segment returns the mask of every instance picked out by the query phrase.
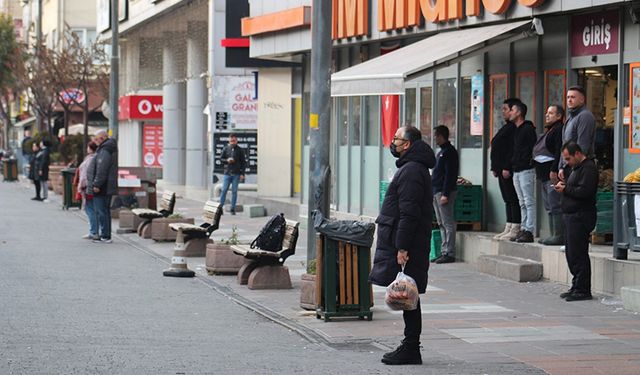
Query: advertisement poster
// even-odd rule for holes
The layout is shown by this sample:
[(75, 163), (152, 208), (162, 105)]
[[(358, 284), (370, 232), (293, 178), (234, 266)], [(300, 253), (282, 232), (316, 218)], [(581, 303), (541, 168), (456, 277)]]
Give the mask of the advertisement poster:
[(381, 111), (382, 123), (382, 138), (384, 147), (389, 147), (398, 128), (399, 120), (399, 95), (384, 95), (381, 97), (382, 105)]
[(256, 93), (255, 78), (253, 74), (246, 76), (216, 76), (214, 86), (216, 120), (223, 120), (218, 117), (218, 113), (224, 114), (224, 123), (226, 129), (233, 130), (237, 129), (242, 130), (256, 130), (258, 117), (258, 103)]
[[(258, 151), (257, 144), (257, 131), (251, 131), (249, 132), (238, 132), (234, 133), (237, 137), (239, 146), (243, 148), (245, 153), (246, 166), (245, 173), (248, 174), (257, 174)], [(224, 173), (224, 167), (221, 161), (220, 157), (225, 146), (228, 145), (230, 132), (214, 132), (214, 143), (215, 147), (214, 154), (214, 173), (220, 174)]]
[(484, 84), (482, 75), (479, 74), (472, 77), (471, 86), (471, 115), (470, 134), (473, 136), (479, 136), (483, 134), (483, 118), (484, 96)]
[(502, 113), (502, 107), (503, 103), (507, 98), (508, 85), (507, 74), (500, 74), (490, 76), (491, 104), (491, 117), (490, 124), (492, 131), (492, 137), (497, 133), (504, 124)]
[(143, 165), (145, 167), (163, 167), (163, 133), (162, 124), (144, 124), (143, 127), (142, 153)]
[(640, 63), (630, 64), (630, 91), (631, 113), (631, 120), (629, 146), (629, 151), (632, 153), (640, 153)]
[(545, 110), (551, 105), (565, 105), (566, 79), (564, 70), (553, 70), (545, 72), (546, 76), (546, 94), (545, 92), (546, 101)]

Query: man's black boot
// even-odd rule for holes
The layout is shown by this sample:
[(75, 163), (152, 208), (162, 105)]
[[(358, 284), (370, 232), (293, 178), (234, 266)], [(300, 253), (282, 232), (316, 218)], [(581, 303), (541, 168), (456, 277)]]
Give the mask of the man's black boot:
[(413, 364), (415, 365), (422, 364), (422, 361), (420, 351), (420, 343), (407, 343), (403, 342), (400, 346), (393, 351), (383, 355), (382, 362), (388, 365), (404, 365)]

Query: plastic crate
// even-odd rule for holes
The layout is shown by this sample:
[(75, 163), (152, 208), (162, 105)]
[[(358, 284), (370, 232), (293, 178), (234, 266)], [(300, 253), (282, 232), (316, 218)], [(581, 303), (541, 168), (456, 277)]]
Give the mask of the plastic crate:
[(433, 229), (432, 231), (431, 238), (430, 261), (432, 261), (441, 256), (441, 247), (442, 241), (440, 229)]
[(482, 218), (482, 186), (478, 185), (458, 185), (455, 204), (454, 208), (455, 220), (459, 222), (479, 222)]

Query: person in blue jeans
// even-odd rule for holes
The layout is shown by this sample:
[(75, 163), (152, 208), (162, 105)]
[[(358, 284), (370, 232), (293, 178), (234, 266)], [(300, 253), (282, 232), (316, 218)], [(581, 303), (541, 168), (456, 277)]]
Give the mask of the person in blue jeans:
[(87, 173), (87, 191), (93, 192), (94, 196), (93, 201), (97, 219), (100, 239), (93, 239), (93, 242), (111, 243), (111, 216), (110, 205), (112, 196), (117, 194), (117, 167), (118, 163), (117, 156), (117, 143), (115, 139), (109, 138), (106, 131), (100, 129), (95, 136), (94, 141), (98, 146), (96, 154), (88, 168)]
[(93, 198), (94, 196), (93, 191), (89, 192), (86, 190), (88, 185), (87, 176), (88, 169), (95, 155), (98, 145), (93, 141), (88, 143), (86, 152), (87, 153), (85, 158), (79, 167), (79, 173), (78, 190), (82, 196), (84, 206), (89, 222), (89, 233), (81, 237), (84, 239), (99, 239), (98, 232), (97, 216), (96, 215)]
[(238, 185), (245, 177), (246, 161), (244, 149), (238, 145), (238, 140), (236, 134), (230, 134), (229, 139), (229, 144), (225, 146), (221, 154), (221, 161), (224, 166), (224, 172), (223, 183), (220, 198), (220, 203), (224, 205), (226, 200), (226, 195), (229, 188), (231, 185), (232, 193), (231, 206), (230, 211), (231, 215), (235, 215), (236, 209)]

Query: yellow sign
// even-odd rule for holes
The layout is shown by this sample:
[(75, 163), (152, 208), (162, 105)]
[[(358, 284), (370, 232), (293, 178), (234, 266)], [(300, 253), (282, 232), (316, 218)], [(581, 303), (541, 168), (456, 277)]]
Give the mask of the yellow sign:
[(310, 128), (314, 129), (318, 129), (319, 123), (319, 115), (314, 113), (311, 113), (310, 116)]

